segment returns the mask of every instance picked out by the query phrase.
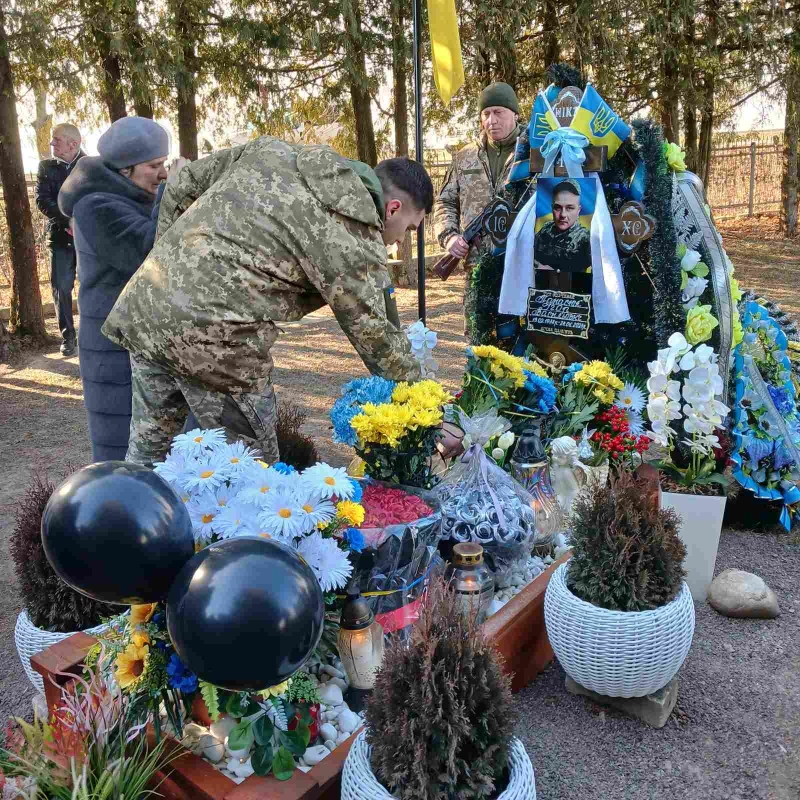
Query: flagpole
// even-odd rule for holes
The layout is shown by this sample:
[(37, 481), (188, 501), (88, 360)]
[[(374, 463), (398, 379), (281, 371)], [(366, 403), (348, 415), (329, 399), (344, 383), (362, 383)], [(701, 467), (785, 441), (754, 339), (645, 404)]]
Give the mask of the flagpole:
[[(424, 167), (422, 105), (422, 75), (421, 52), (421, 19), (422, 15), (421, 0), (413, 0), (413, 49), (414, 71), (415, 101), (415, 138), (416, 160)], [(425, 224), (423, 219), (417, 231), (417, 260), (418, 282), (418, 316), (424, 323), (426, 316), (425, 281), (426, 277), (425, 262), (425, 245), (424, 230)]]

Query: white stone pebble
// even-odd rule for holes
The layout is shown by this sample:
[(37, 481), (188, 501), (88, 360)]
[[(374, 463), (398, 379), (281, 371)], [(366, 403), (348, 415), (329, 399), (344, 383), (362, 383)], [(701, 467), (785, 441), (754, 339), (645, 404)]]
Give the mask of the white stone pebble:
[(353, 712), (347, 709), (340, 713), (337, 721), (339, 730), (343, 732), (350, 733), (354, 731), (359, 724), (359, 717)]
[(320, 667), (320, 673), (325, 674), (333, 678), (337, 678), (342, 679), (345, 677), (344, 673), (335, 667), (330, 665), (325, 664)]
[(319, 693), (321, 701), (327, 705), (337, 706), (343, 703), (343, 695), (340, 687), (330, 683), (328, 683), (320, 688)]
[(337, 735), (338, 735), (336, 727), (332, 724), (328, 722), (324, 723), (326, 724), (321, 725), (319, 730), (321, 738), (325, 741), (328, 740), (335, 740)]
[(210, 729), (210, 733), (220, 740), (225, 740), (232, 729), (236, 726), (237, 722), (234, 718), (228, 716), (224, 716), (211, 724)]
[(349, 688), (347, 683), (344, 679), (336, 677), (332, 677), (327, 684), (337, 686), (341, 689), (343, 693)]
[(305, 764), (309, 766), (314, 766), (328, 756), (331, 751), (325, 745), (316, 745), (306, 749), (302, 757)]
[(325, 747), (327, 747), (329, 751), (333, 751), (336, 747), (336, 743), (335, 738), (333, 739), (329, 739), (324, 742)]
[(336, 740), (336, 746), (340, 745), (346, 741), (350, 736), (350, 734), (345, 732), (341, 732), (343, 733), (340, 733)]

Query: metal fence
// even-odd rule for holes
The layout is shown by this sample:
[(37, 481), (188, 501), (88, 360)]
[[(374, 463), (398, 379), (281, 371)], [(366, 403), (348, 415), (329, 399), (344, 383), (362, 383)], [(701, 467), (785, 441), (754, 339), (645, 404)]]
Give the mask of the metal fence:
[(712, 149), (711, 169), (706, 191), (709, 204), (718, 216), (752, 216), (757, 213), (776, 211), (780, 209), (783, 159), (783, 148), (777, 144), (762, 144), (754, 141), (747, 145)]

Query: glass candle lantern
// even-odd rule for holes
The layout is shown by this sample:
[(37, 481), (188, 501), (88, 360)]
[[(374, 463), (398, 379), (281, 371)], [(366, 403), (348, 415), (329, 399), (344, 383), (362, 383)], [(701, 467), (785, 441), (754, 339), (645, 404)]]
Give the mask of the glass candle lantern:
[(373, 689), (375, 681), (375, 673), (382, 663), (384, 652), (384, 634), (382, 626), (375, 620), (373, 613), (357, 588), (350, 587), (342, 612), (338, 640), (338, 650), (350, 687), (363, 691)]
[(453, 548), (452, 558), (446, 572), (446, 578), (460, 599), (464, 613), (476, 614), (478, 623), (484, 622), (495, 591), (495, 579), (491, 571), (484, 563), (482, 546), (476, 543), (457, 543)]

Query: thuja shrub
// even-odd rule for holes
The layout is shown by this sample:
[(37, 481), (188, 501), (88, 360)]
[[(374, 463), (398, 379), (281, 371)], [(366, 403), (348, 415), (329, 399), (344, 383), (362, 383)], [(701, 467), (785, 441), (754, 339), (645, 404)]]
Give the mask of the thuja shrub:
[(57, 576), (46, 557), (41, 538), (41, 520), (46, 505), (56, 486), (45, 477), (35, 476), (16, 508), (15, 525), (10, 538), (10, 551), (24, 604), (32, 623), (37, 627), (54, 632), (72, 632), (96, 626), (104, 619), (120, 613), (121, 607), (100, 603), (82, 595), (69, 587)]
[(627, 471), (621, 471), (605, 484), (596, 485), (576, 499), (571, 520), (573, 553), (569, 563), (567, 585), (571, 592), (585, 601), (608, 610), (641, 611), (657, 608), (673, 600), (679, 591), (684, 573), (685, 548), (678, 535), (680, 517), (671, 509), (661, 509), (657, 503), (647, 501), (649, 490), (647, 482)]
[(372, 748), (371, 765), (378, 780), (399, 800), (467, 800), (494, 796), (506, 785), (508, 753), (513, 721), (510, 679), (502, 673), (501, 659), (470, 616), (464, 614), (455, 595), (439, 580), (431, 586), (409, 644), (395, 639), (388, 646), (366, 714), (368, 740)]
[(318, 452), (312, 439), (301, 432), (301, 428), (307, 419), (308, 414), (293, 403), (287, 402), (281, 402), (277, 408), (276, 431), (281, 462), (292, 465), (298, 470), (302, 470), (317, 463), (319, 459)]

